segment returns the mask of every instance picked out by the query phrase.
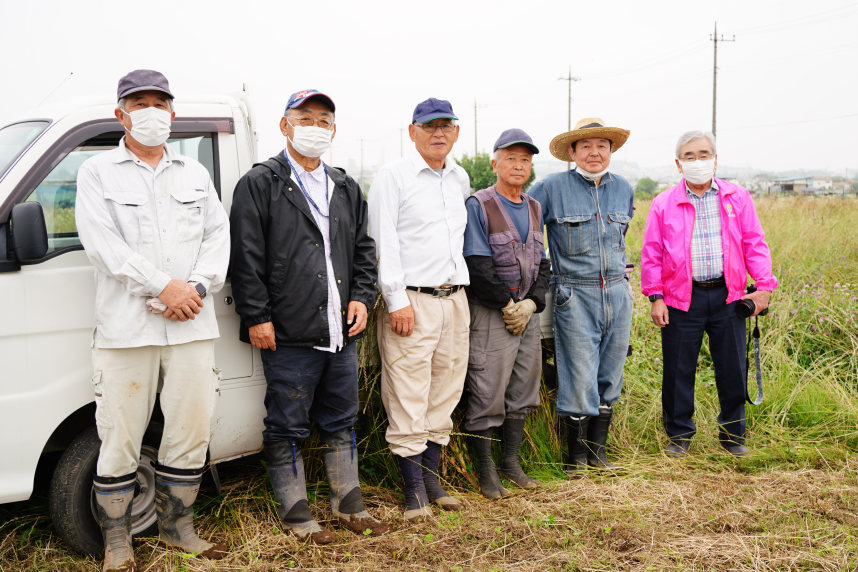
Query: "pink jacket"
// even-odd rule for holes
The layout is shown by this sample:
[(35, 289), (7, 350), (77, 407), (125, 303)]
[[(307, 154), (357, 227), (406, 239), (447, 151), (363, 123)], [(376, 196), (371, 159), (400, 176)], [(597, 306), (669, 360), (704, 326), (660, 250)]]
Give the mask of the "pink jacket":
[[(646, 223), (641, 256), (641, 291), (646, 296), (662, 294), (666, 305), (688, 312), (692, 292), (691, 241), (696, 211), (686, 196), (686, 184), (684, 178), (678, 185), (659, 194), (652, 202)], [(747, 273), (751, 275), (759, 290), (773, 291), (779, 283), (773, 275), (771, 255), (750, 194), (746, 189), (723, 180), (715, 179), (719, 192), (725, 279), (728, 290), (727, 304), (741, 298), (745, 293)]]

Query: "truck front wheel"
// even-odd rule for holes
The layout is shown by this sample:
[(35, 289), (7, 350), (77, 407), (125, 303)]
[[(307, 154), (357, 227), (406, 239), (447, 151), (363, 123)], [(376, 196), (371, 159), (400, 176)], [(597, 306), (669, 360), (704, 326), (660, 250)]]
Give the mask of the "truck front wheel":
[[(90, 427), (77, 436), (63, 454), (54, 472), (50, 490), (50, 513), (56, 531), (69, 547), (82, 554), (97, 556), (103, 552), (103, 541), (99, 524), (96, 519), (92, 482), (92, 476), (95, 470), (101, 444), (96, 427)], [(158, 531), (154, 503), (154, 471), (162, 429), (159, 424), (152, 423), (144, 436), (137, 476), (137, 484), (132, 509), (132, 534), (135, 538), (157, 535)]]

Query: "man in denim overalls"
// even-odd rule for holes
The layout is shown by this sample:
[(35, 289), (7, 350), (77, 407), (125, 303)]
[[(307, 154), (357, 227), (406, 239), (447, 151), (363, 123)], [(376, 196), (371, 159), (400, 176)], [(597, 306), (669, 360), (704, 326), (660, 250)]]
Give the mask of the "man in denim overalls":
[(562, 161), (576, 163), (575, 169), (552, 175), (534, 185), (528, 194), (540, 203), (548, 236), (552, 270), (555, 346), (558, 385), (556, 409), (567, 432), (569, 452), (568, 468), (571, 476), (580, 475), (589, 468), (616, 469), (606, 458), (605, 446), (613, 413), (612, 406), (620, 396), (624, 363), (628, 349), (633, 303), (625, 278), (626, 254), (625, 234), (633, 214), (634, 190), (625, 178), (608, 172), (611, 157), (627, 140), (630, 131), (606, 126), (600, 118), (585, 118), (577, 123), (574, 130), (554, 137), (550, 146), (551, 154)]

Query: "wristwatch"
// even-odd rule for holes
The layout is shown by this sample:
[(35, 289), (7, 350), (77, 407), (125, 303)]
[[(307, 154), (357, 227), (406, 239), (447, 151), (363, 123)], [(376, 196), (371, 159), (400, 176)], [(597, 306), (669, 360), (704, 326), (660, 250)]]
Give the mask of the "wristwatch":
[(205, 298), (207, 293), (206, 289), (204, 285), (198, 282), (192, 281), (187, 282), (193, 286), (194, 286), (201, 299)]
[(659, 294), (652, 294), (654, 295), (650, 295), (648, 298), (651, 303), (656, 301), (657, 300), (663, 299), (663, 295)]

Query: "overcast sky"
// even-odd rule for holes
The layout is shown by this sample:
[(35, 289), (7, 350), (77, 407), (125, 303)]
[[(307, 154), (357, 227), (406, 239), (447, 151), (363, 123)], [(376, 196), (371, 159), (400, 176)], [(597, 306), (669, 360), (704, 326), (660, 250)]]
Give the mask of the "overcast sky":
[[(858, 2), (790, 0), (690, 2), (541, 2), (402, 1), (230, 2), (217, 0), (146, 3), (80, 1), (6, 2), (0, 20), (0, 75), (5, 86), (0, 124), (11, 114), (9, 109), (34, 107), (73, 71), (49, 101), (96, 94), (115, 95), (117, 79), (132, 69), (151, 68), (165, 73), (175, 93), (227, 93), (248, 85), (256, 107), (262, 159), (285, 146), (277, 124), (290, 93), (311, 87), (329, 94), (337, 105), (337, 129), (332, 162), (358, 176), (361, 138), (367, 167), (400, 157), (402, 128), (410, 122), (415, 104), (429, 96), (450, 100), (462, 126), (454, 154), (474, 153), (474, 99), (478, 104), (478, 149), (487, 151), (504, 128), (524, 128), (544, 152), (537, 159), (550, 159), (548, 143), (566, 129), (568, 82), (557, 80), (572, 70), (572, 124), (582, 117), (599, 116), (609, 125), (631, 129), (631, 138), (613, 159), (658, 167), (672, 162), (675, 141), (684, 130), (712, 128), (713, 27), (736, 43), (718, 43), (718, 151), (720, 164), (764, 170), (811, 168), (858, 171), (858, 71)], [(404, 130), (405, 152), (414, 147)]]

